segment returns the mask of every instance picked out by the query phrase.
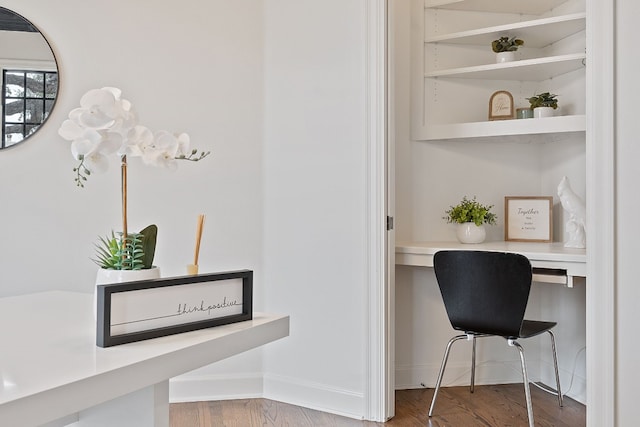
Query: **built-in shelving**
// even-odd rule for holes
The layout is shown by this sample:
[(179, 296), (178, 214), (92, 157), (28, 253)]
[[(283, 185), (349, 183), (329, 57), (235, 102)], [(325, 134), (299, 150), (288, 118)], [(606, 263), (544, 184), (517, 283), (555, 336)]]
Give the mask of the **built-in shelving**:
[(586, 129), (586, 120), (585, 115), (574, 115), (572, 116), (563, 116), (544, 118), (538, 118), (514, 120), (491, 121), (445, 124), (435, 124), (427, 126), (422, 140), (438, 140), (453, 139), (474, 138), (496, 136), (528, 135), (573, 132), (584, 132)]
[(517, 13), (535, 15), (539, 15), (548, 11), (566, 2), (566, 0), (531, 0), (527, 1), (523, 0), (515, 1), (517, 0), (427, 0), (425, 3), (425, 8), (473, 11), (483, 12), (506, 13)]
[[(584, 78), (580, 71), (585, 69), (587, 56), (585, 51), (586, 13), (569, 0), (554, 0), (516, 1), (512, 0), (426, 0), (415, 2), (412, 8), (417, 14), (423, 13), (422, 28), (412, 28), (413, 45), (412, 80), (412, 137), (418, 140), (430, 140), (561, 133), (585, 131), (584, 94), (576, 93), (575, 85), (564, 91), (566, 82)], [(572, 107), (557, 112), (565, 115), (542, 119), (529, 119), (498, 121), (479, 121), (483, 116), (469, 110), (469, 103), (462, 109), (450, 100), (468, 98), (477, 107), (478, 113), (488, 107), (481, 100), (484, 95), (487, 101), (496, 90), (517, 90), (519, 94), (548, 91), (563, 94), (562, 102)], [(525, 41), (519, 60), (503, 63), (495, 63), (490, 47), (492, 41), (502, 36), (517, 37)], [(501, 24), (455, 32), (438, 33), (439, 28), (473, 28), (475, 14), (467, 12), (481, 12), (484, 18), (489, 14), (500, 15), (490, 19), (482, 19), (476, 22), (500, 22)], [(448, 13), (440, 13), (437, 9), (446, 9)], [(458, 26), (458, 19), (467, 21)], [(486, 46), (487, 53), (478, 46)], [(565, 7), (553, 10), (564, 3)]]
[(542, 48), (584, 30), (586, 26), (586, 13), (577, 13), (568, 15), (558, 16), (478, 29), (426, 37), (424, 43), (439, 43), (462, 44), (490, 46), (492, 41), (502, 36), (517, 37), (524, 40), (526, 48)]
[(504, 63), (497, 63), (459, 68), (439, 70), (425, 73), (425, 77), (430, 78), (440, 77), (494, 80), (542, 81), (579, 69), (584, 67), (584, 62), (587, 54), (579, 53), (523, 60)]

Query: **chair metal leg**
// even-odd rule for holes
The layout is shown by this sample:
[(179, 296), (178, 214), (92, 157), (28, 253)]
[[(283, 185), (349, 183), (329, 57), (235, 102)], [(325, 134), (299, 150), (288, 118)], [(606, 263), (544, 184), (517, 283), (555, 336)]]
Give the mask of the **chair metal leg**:
[(563, 396), (561, 390), (559, 375), (555, 339), (554, 335), (551, 330), (548, 330), (551, 340), (552, 350), (554, 363), (554, 367), (556, 383), (556, 390), (558, 398), (559, 407), (563, 407)]
[(518, 349), (520, 357), (523, 379), (524, 384), (527, 409), (529, 423), (529, 427), (535, 427), (534, 424), (533, 412), (529, 382), (524, 354), (524, 350), (520, 344), (516, 340), (509, 339), (507, 343), (511, 346), (514, 346)]
[(476, 358), (476, 338), (475, 334), (472, 338), (472, 360), (471, 371), (470, 392), (473, 393), (474, 391), (475, 378)]
[(431, 418), (433, 411), (437, 396), (440, 388), (450, 351), (452, 344), (456, 341), (463, 339), (467, 339), (467, 335), (459, 335), (450, 339), (447, 345), (438, 376), (434, 393), (430, 407), (428, 415)]

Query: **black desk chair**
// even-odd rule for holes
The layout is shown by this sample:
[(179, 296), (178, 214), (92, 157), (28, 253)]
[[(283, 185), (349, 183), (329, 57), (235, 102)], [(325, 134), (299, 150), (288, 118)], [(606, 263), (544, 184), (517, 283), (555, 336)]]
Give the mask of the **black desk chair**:
[(529, 425), (533, 427), (534, 423), (530, 392), (523, 347), (515, 340), (535, 336), (545, 332), (549, 333), (551, 339), (557, 390), (545, 390), (557, 395), (560, 407), (563, 406), (558, 370), (554, 334), (550, 331), (557, 323), (550, 322), (523, 320), (529, 296), (532, 279), (532, 270), (529, 260), (522, 255), (510, 253), (458, 250), (437, 252), (434, 256), (434, 270), (452, 328), (465, 333), (454, 337), (447, 344), (428, 415), (431, 417), (442, 380), (452, 343), (462, 339), (472, 340), (472, 359), (470, 391), (474, 392), (475, 368), (476, 338), (490, 336), (501, 336), (507, 340), (508, 345), (516, 347), (519, 351), (528, 413)]

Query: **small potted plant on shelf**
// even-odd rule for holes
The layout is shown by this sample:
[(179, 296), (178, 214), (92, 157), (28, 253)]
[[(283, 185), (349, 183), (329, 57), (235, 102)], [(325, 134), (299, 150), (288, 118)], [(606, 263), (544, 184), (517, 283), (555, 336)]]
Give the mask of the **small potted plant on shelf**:
[(464, 196), (461, 202), (445, 211), (446, 216), (442, 218), (448, 222), (457, 224), (456, 236), (461, 243), (479, 243), (483, 242), (486, 236), (486, 231), (483, 224), (495, 225), (497, 216), (491, 212), (493, 205), (484, 205), (477, 201), (475, 196), (471, 200)]
[(545, 92), (526, 99), (530, 102), (530, 107), (534, 113), (534, 118), (548, 117), (552, 117), (554, 114), (554, 110), (558, 108), (557, 95), (549, 92)]
[(496, 54), (496, 63), (510, 62), (515, 59), (515, 53), (519, 47), (523, 45), (524, 41), (515, 37), (510, 38), (505, 36), (491, 42), (492, 49)]

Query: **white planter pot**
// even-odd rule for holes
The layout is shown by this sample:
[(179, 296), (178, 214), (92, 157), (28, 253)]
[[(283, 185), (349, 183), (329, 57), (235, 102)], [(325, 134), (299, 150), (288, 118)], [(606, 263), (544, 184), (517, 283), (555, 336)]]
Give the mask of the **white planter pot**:
[(534, 117), (535, 118), (553, 117), (554, 115), (554, 109), (551, 107), (537, 107), (533, 109)]
[(496, 63), (500, 63), (511, 62), (515, 60), (515, 53), (517, 52), (512, 51), (509, 51), (505, 52), (500, 52), (496, 53)]
[(486, 231), (484, 225), (477, 226), (472, 221), (467, 223), (457, 224), (456, 235), (457, 239), (462, 243), (469, 244), (474, 244), (481, 243), (485, 240), (486, 236)]
[(160, 278), (160, 269), (155, 266), (149, 269), (137, 270), (118, 270), (104, 269), (102, 268), (98, 270), (96, 278), (96, 285), (105, 284), (121, 283), (133, 281), (146, 280)]

